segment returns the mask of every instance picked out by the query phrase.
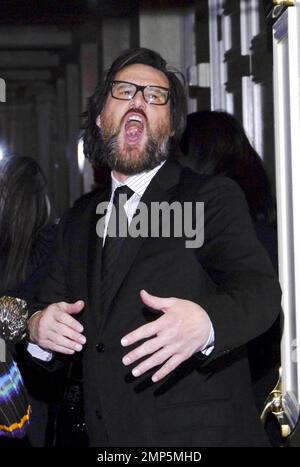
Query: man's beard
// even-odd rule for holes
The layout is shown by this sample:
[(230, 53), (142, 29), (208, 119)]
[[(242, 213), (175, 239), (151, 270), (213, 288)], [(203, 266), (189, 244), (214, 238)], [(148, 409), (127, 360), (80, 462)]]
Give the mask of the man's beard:
[[(121, 150), (120, 145), (118, 140), (119, 132), (116, 132), (110, 136), (103, 137), (101, 156), (102, 162), (108, 165), (113, 170), (128, 176), (137, 174), (145, 171), (149, 171), (159, 165), (163, 161), (167, 159), (169, 154), (169, 134), (164, 133), (154, 137), (152, 133), (148, 132), (148, 139), (143, 149), (138, 149), (134, 146), (125, 143), (125, 148)], [(139, 151), (138, 155), (135, 153)]]

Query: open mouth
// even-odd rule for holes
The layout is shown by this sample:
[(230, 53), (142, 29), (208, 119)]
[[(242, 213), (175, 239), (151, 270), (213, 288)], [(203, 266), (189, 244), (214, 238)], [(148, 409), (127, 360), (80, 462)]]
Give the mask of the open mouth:
[(136, 144), (140, 142), (143, 136), (145, 125), (145, 119), (143, 115), (139, 113), (131, 112), (130, 112), (126, 115), (124, 128), (125, 130), (125, 138), (127, 143), (130, 144)]

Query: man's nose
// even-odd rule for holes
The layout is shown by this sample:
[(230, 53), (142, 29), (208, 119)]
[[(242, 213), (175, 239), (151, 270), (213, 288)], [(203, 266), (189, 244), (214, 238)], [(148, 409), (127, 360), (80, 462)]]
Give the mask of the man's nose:
[(139, 90), (131, 100), (130, 103), (131, 103), (131, 107), (135, 107), (145, 109), (146, 105), (146, 103), (144, 99), (143, 94), (141, 90)]

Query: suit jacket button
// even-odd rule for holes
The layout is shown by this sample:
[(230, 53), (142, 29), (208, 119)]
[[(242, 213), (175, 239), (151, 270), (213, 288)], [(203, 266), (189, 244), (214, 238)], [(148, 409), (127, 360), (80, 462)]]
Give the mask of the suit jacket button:
[(98, 343), (96, 346), (97, 351), (100, 353), (104, 351), (105, 349), (105, 347), (103, 343)]

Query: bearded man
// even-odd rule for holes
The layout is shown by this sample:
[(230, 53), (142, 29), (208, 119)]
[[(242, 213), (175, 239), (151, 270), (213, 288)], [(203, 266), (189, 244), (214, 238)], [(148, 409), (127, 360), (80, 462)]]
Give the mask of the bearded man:
[[(275, 320), (280, 310), (280, 289), (266, 254), (256, 238), (244, 198), (239, 188), (231, 180), (220, 177), (200, 176), (176, 162), (177, 144), (185, 123), (185, 94), (177, 73), (169, 69), (164, 59), (152, 50), (139, 48), (126, 51), (117, 58), (89, 101), (84, 128), (84, 152), (92, 163), (107, 163), (111, 169), (111, 185), (108, 190), (85, 197), (68, 212), (60, 223), (57, 245), (48, 276), (38, 295), (29, 324), (29, 331), (32, 342), (47, 350), (65, 354), (82, 352), (85, 416), (92, 446), (262, 446), (269, 445), (254, 404), (245, 346), (247, 342), (266, 331)], [(151, 212), (153, 202), (173, 203), (204, 202), (204, 240), (201, 247), (187, 248), (186, 235), (176, 236), (171, 225), (170, 235), (130, 236), (130, 227), (142, 203)], [(123, 238), (117, 228), (111, 236), (110, 222), (114, 215), (126, 217), (129, 234)], [(103, 202), (107, 202), (103, 225), (103, 235), (98, 235), (99, 207)]]

